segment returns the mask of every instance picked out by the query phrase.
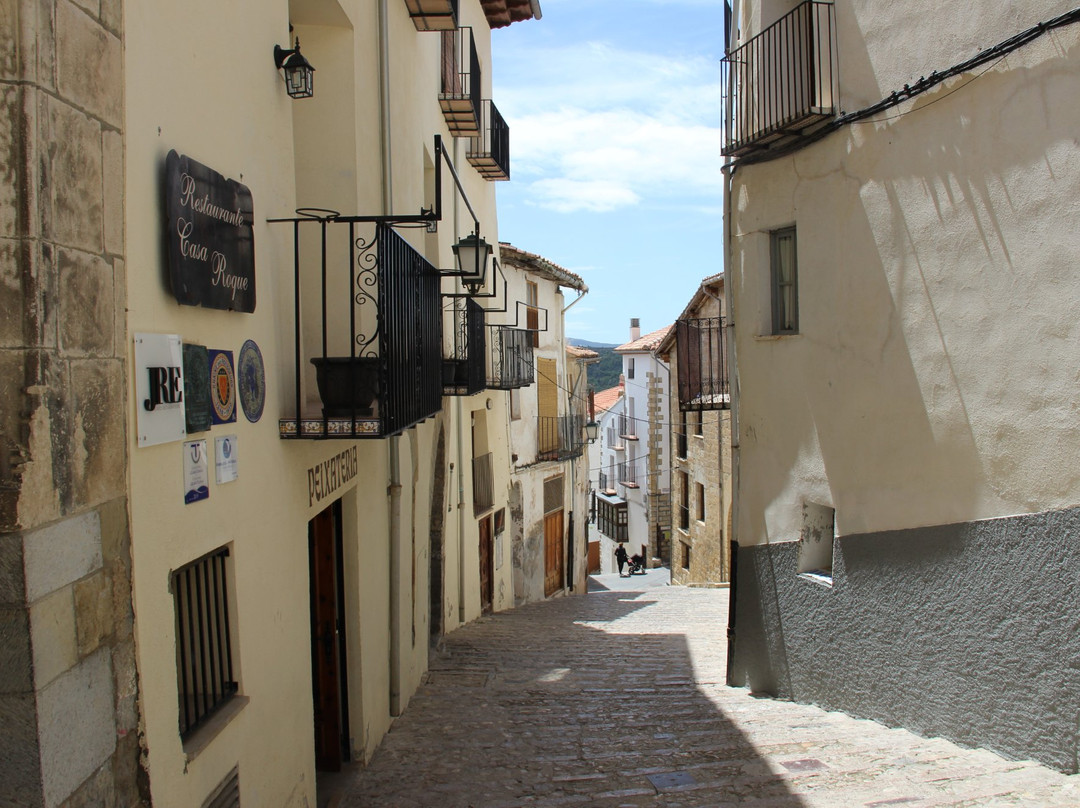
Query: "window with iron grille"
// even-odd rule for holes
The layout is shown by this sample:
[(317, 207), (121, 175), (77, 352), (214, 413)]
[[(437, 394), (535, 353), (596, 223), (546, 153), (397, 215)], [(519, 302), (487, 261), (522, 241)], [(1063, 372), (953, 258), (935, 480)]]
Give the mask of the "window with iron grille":
[(684, 531), (689, 531), (689, 480), (688, 475), (684, 472), (678, 472), (680, 484), (680, 499), (678, 508), (679, 518), (679, 528)]
[(687, 457), (687, 415), (685, 411), (679, 411), (679, 420), (677, 436), (677, 457), (684, 459)]
[(170, 587), (174, 600), (176, 624), (176, 653), (180, 735), (184, 739), (239, 691), (233, 672), (228, 587), (228, 548), (223, 546), (171, 573)]

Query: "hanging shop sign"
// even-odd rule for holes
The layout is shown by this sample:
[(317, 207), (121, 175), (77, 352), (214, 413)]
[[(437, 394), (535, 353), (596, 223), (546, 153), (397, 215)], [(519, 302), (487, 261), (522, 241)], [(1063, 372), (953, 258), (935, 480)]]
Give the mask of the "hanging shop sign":
[(184, 380), (181, 337), (177, 335), (136, 333), (134, 337), (136, 392), (136, 422), (138, 447), (144, 447), (183, 439), (186, 435), (185, 420)]
[(173, 294), (180, 304), (251, 313), (256, 305), (252, 196), (249, 189), (241, 183), (231, 180), (190, 158), (171, 150), (166, 159), (166, 226), (170, 280)]

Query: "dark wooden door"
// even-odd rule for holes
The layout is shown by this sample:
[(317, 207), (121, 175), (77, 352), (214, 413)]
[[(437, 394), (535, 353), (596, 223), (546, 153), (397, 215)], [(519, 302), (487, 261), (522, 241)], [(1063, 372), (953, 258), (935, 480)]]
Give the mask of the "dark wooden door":
[(563, 588), (563, 511), (559, 510), (544, 516), (545, 574), (545, 596), (549, 596)]
[(347, 733), (343, 668), (344, 658), (344, 639), (341, 604), (342, 598), (340, 524), (340, 504), (336, 503), (317, 515), (309, 524), (309, 540), (313, 698), (316, 768), (325, 771), (339, 771), (345, 755), (343, 740)]
[(492, 611), (493, 595), (493, 549), (492, 520), (490, 515), (479, 521), (479, 549), (481, 604), (483, 613)]

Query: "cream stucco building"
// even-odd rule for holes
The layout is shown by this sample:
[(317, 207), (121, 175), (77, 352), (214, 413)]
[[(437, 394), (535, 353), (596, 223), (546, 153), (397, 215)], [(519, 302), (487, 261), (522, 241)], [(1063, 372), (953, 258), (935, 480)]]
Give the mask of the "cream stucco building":
[[(536, 0), (291, 0), (163, 4), (53, 1), (17, 4), (7, 43), (5, 165), (17, 179), (3, 203), (5, 278), (7, 322), (0, 346), (5, 391), (0, 608), (4, 621), (0, 700), (7, 717), (0, 767), (0, 800), (29, 805), (200, 805), (211, 798), (254, 805), (314, 805), (318, 772), (370, 756), (422, 680), (432, 642), (483, 612), (513, 606), (514, 571), (499, 537), (513, 532), (511, 395), (534, 383), (529, 324), (507, 318), (525, 291), (505, 284), (493, 261), (482, 278), (456, 263), (454, 247), (479, 234), (499, 257), (494, 181), (509, 176), (508, 131), (491, 99), (491, 30), (541, 16)], [(314, 68), (314, 94), (290, 99), (283, 74), (303, 56)], [(574, 575), (583, 575), (584, 532), (563, 534), (565, 558), (580, 558)], [(583, 502), (570, 482), (565, 498)]]
[(1077, 634), (1080, 435), (1077, 430), (1077, 199), (1080, 194), (1080, 106), (1080, 16), (1069, 2), (930, 4), (744, 0), (735, 4), (726, 68), (726, 275), (736, 335), (735, 528), (739, 548), (732, 682), (1076, 772)]

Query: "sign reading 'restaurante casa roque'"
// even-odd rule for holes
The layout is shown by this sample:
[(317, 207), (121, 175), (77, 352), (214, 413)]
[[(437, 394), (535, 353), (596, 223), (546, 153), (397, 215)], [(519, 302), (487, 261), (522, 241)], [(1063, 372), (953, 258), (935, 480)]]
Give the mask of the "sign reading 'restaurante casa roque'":
[(188, 157), (171, 150), (166, 159), (166, 224), (169, 272), (173, 295), (181, 304), (252, 313), (256, 304), (252, 195), (246, 185), (229, 179)]

